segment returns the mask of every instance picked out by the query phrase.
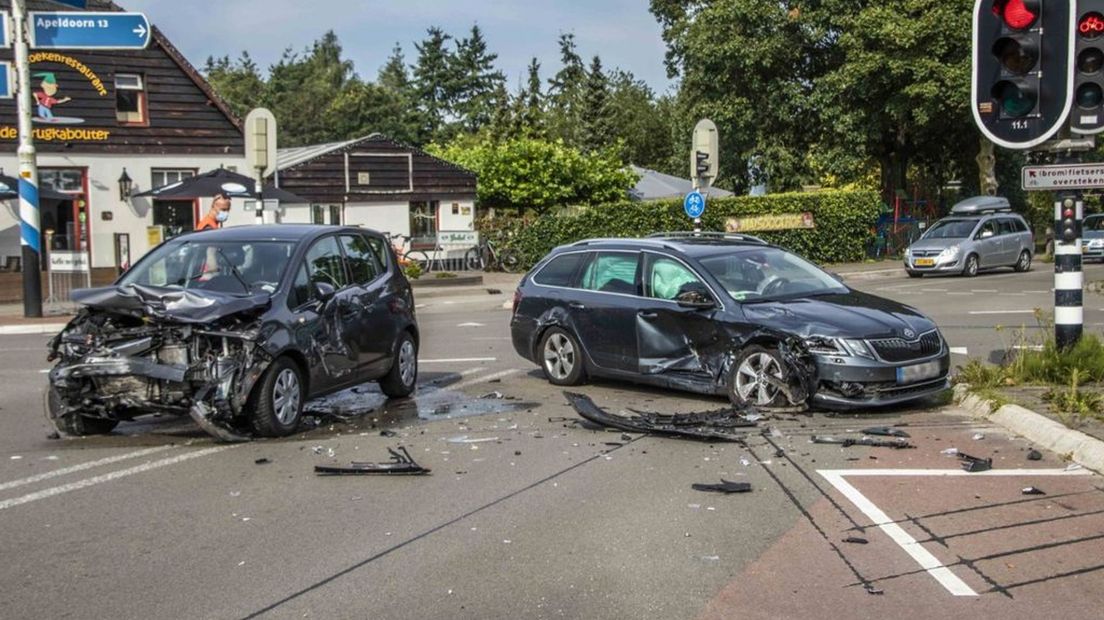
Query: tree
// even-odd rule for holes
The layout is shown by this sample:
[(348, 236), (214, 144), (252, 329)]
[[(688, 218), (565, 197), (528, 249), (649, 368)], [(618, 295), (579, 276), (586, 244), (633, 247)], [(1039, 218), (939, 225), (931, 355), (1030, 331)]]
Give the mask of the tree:
[(427, 31), (427, 37), (420, 43), (416, 44), (418, 55), (413, 73), (416, 99), (423, 114), (423, 124), (420, 130), (420, 143), (441, 138), (448, 118), (450, 101), (452, 97), (451, 90), (457, 83), (453, 71), (456, 65), (452, 58), (452, 52), (445, 46), (451, 37), (437, 27), (430, 27)]
[(376, 83), (397, 101), (398, 108), (395, 112), (396, 117), (390, 133), (381, 129), (379, 131), (397, 140), (411, 144), (418, 143), (420, 138), (420, 129), (423, 125), (423, 119), (417, 106), (415, 90), (411, 80), (402, 47), (396, 42), (387, 61), (380, 69)]
[(545, 123), (544, 96), (541, 91), (540, 63), (534, 56), (529, 64), (527, 70), (528, 79), (526, 84), (520, 91), (516, 99), (517, 105), (514, 121), (516, 135), (537, 136), (544, 135)]
[(325, 112), (324, 122), (330, 135), (329, 140), (343, 140), (357, 138), (372, 133), (381, 133), (400, 142), (409, 142), (416, 138), (416, 126), (406, 123), (407, 107), (405, 101), (390, 89), (378, 84), (368, 83), (354, 78), (339, 92)]
[(637, 177), (622, 165), (613, 149), (587, 155), (564, 144), (561, 140), (552, 141), (523, 137), (497, 143), (468, 136), (459, 138), (446, 146), (430, 146), (430, 152), (475, 172), (479, 176), (478, 197), (480, 206), (534, 211), (540, 215), (555, 207), (598, 204), (624, 199)]
[(237, 116), (243, 117), (252, 109), (259, 106), (264, 99), (266, 90), (266, 84), (256, 64), (247, 52), (243, 51), (236, 61), (231, 61), (227, 55), (217, 59), (208, 56), (203, 72), (208, 82)]
[(327, 125), (327, 119), (333, 118), (327, 111), (354, 77), (352, 61), (342, 60), (342, 49), (336, 35), (331, 31), (325, 34), (300, 56), (287, 49), (278, 63), (271, 67), (265, 99), (277, 118), (280, 126), (280, 140), (282, 144), (293, 146), (330, 141), (336, 139), (334, 132)]
[(593, 57), (586, 81), (586, 89), (583, 96), (582, 117), (583, 130), (580, 142), (581, 148), (586, 152), (595, 152), (611, 147), (614, 141), (610, 107), (608, 106), (609, 87), (607, 79), (603, 72), (600, 58), (597, 55)]
[(569, 144), (575, 145), (579, 144), (582, 98), (587, 78), (586, 69), (582, 59), (577, 52), (574, 34), (566, 33), (560, 35), (559, 42), (561, 67), (549, 81), (548, 98), (548, 122), (550, 134), (563, 139)]
[[(623, 161), (654, 169), (664, 169), (675, 152), (671, 125), (673, 121), (670, 97), (658, 100), (649, 86), (628, 72), (617, 69), (608, 75), (609, 92), (607, 104), (610, 114), (611, 133), (621, 141), (621, 157)], [(685, 176), (685, 161), (677, 171)]]
[(495, 107), (495, 98), (498, 87), (505, 84), (505, 75), (493, 67), (498, 54), (488, 52), (486, 42), (478, 25), (473, 25), (469, 36), (458, 41), (456, 53), (451, 59), (453, 65), (451, 73), (456, 82), (449, 89), (451, 98), (450, 107), (464, 130), (473, 133), (490, 123)]

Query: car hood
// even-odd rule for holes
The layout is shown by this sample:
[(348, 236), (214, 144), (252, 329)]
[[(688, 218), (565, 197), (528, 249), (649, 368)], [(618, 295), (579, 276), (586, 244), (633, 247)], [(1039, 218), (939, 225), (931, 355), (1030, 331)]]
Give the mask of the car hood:
[(938, 238), (934, 239), (920, 239), (908, 246), (910, 250), (942, 250), (950, 247), (957, 246), (967, 240), (964, 238)]
[(138, 285), (125, 285), (76, 290), (72, 294), (73, 301), (91, 308), (192, 324), (207, 324), (235, 314), (266, 308), (272, 299), (270, 293), (231, 294), (212, 291), (178, 289)]
[(1104, 239), (1104, 230), (1084, 230), (1081, 237), (1085, 240)]
[(844, 293), (825, 295), (785, 301), (744, 304), (743, 311), (749, 321), (803, 337), (818, 336), (845, 338), (870, 339), (898, 337), (913, 340), (919, 335), (936, 327), (935, 323), (915, 309), (891, 300), (855, 291)]

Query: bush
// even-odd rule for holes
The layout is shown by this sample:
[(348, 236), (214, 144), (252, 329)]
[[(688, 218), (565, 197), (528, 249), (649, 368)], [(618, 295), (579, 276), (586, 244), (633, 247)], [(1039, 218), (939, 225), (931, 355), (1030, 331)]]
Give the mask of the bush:
[[(730, 217), (812, 212), (816, 228), (749, 233), (786, 248), (819, 263), (836, 263), (862, 260), (865, 256), (865, 244), (881, 208), (880, 198), (874, 192), (852, 191), (824, 191), (826, 192), (777, 194), (760, 197), (743, 196), (710, 200), (701, 222), (704, 231), (723, 231), (726, 219)], [(515, 250), (525, 267), (532, 266), (555, 247), (589, 238), (618, 237), (639, 237), (658, 232), (691, 230), (693, 224), (684, 213), (681, 200), (649, 202), (624, 202), (577, 209), (575, 213), (519, 218), (510, 216), (481, 221), (480, 232), (502, 246)]]
[(408, 279), (413, 280), (419, 279), (423, 273), (421, 266), (416, 261), (409, 261), (403, 268), (404, 273)]

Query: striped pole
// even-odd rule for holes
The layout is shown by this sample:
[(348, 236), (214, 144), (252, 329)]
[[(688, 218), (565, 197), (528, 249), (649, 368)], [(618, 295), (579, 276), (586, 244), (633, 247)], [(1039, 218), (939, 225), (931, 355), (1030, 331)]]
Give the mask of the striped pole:
[(1083, 292), (1081, 226), (1083, 214), (1082, 196), (1080, 192), (1063, 192), (1058, 195), (1055, 204), (1055, 296), (1054, 316), (1055, 320), (1055, 337), (1058, 348), (1065, 349), (1075, 345), (1081, 337), (1083, 329)]
[(12, 0), (12, 19), (14, 27), (14, 54), (17, 76), (17, 94), (19, 141), (18, 151), (21, 234), (23, 292), (24, 317), (42, 317), (42, 304), (40, 266), (41, 247), (38, 179), (31, 113), (30, 71), (28, 57), (29, 52), (26, 35), (26, 13), (25, 0)]

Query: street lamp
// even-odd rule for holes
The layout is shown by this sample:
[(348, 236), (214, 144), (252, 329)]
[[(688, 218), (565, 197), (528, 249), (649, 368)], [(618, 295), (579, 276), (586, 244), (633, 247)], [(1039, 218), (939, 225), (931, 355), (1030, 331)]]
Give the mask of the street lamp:
[(120, 201), (127, 202), (131, 197), (133, 186), (133, 180), (128, 176), (125, 167), (118, 181)]

